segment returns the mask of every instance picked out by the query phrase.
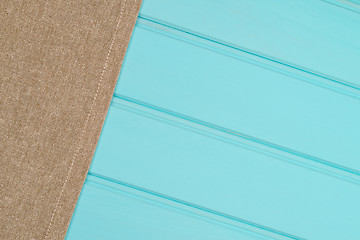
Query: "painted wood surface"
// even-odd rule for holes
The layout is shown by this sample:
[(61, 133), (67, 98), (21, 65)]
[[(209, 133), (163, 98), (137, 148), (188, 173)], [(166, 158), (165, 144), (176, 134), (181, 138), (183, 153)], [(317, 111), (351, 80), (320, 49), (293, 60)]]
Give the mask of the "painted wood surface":
[(360, 7), (356, 1), (318, 1), (314, 0), (296, 1), (179, 1), (149, 0), (144, 2), (122, 69), (110, 108), (91, 167), (68, 232), (67, 239), (317, 239), (360, 239), (360, 89)]

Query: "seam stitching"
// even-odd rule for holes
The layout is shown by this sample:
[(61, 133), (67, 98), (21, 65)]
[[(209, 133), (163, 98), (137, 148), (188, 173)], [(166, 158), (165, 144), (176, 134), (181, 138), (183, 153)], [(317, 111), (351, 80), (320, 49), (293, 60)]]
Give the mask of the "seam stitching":
[(47, 230), (44, 237), (44, 240), (48, 237), (52, 225), (60, 202), (63, 194), (65, 190), (67, 182), (69, 181), (70, 177), (75, 161), (75, 160), (78, 155), (81, 148), (81, 144), (80, 144), (86, 129), (88, 123), (96, 100), (103, 80), (104, 75), (108, 66), (108, 63), (110, 56), (116, 37), (117, 32), (124, 12), (124, 8), (126, 4), (127, 0), (125, 0), (121, 8), (120, 13), (120, 15), (113, 36), (105, 61), (95, 94), (88, 114), (83, 128), (80, 137), (78, 146), (73, 156), (68, 172), (66, 179), (62, 186), (61, 191), (52, 214)]

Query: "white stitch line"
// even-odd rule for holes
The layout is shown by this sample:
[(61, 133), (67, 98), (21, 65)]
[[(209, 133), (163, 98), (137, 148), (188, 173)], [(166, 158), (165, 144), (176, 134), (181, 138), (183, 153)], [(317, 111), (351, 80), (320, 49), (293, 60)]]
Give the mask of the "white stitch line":
[[(81, 141), (83, 135), (84, 135), (86, 128), (88, 122), (95, 102), (105, 73), (106, 69), (108, 65), (108, 59), (109, 61), (111, 51), (115, 41), (117, 31), (119, 26), (122, 19), (122, 17), (127, 0), (125, 0), (123, 5), (121, 8), (119, 19), (117, 23), (113, 37), (110, 45), (102, 72), (99, 80), (97, 89), (94, 96), (88, 115), (81, 133), (80, 140)], [(66, 178), (61, 190), (60, 195), (57, 201), (51, 217), (50, 222), (45, 235), (44, 240), (48, 237), (54, 218), (62, 196), (63, 194), (67, 183), (70, 178), (71, 171), (72, 171), (75, 159), (77, 156), (80, 150), (81, 146), (81, 144), (79, 143), (71, 162), (69, 170)]]

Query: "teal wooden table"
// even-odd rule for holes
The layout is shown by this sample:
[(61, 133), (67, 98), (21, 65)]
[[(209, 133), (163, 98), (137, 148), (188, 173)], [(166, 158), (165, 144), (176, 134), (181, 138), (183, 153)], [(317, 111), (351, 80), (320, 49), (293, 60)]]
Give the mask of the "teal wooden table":
[(250, 1), (223, 0), (215, 1), (196, 0), (192, 1), (144, 0), (95, 155), (67, 234), (67, 239), (181, 240), (282, 239), (353, 240), (360, 239), (360, 5), (356, 0)]

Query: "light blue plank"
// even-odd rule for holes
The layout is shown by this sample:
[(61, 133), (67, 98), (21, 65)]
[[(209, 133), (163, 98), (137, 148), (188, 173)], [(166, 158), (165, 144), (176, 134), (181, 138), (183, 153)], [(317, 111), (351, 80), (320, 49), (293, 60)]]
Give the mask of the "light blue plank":
[(252, 233), (236, 226), (194, 213), (181, 206), (157, 201), (152, 197), (111, 183), (102, 181), (91, 176), (89, 176), (84, 186), (81, 197), (79, 201), (76, 213), (73, 218), (66, 239), (93, 240), (105, 239), (108, 240), (116, 239), (137, 240), (152, 239), (161, 240), (182, 240), (186, 239), (201, 240), (216, 240), (221, 239), (234, 240), (238, 239), (249, 240), (267, 240), (272, 239), (261, 235)]
[(142, 16), (147, 16), (159, 19), (172, 25), (177, 25), (190, 30), (258, 53), (262, 55), (277, 59), (285, 63), (307, 69), (325, 76), (332, 76), (331, 78), (354, 83), (359, 87), (360, 81), (360, 69), (357, 65), (360, 61), (360, 31), (355, 30), (360, 26), (360, 9), (359, 5), (350, 1), (334, 0), (325, 1), (317, 0), (304, 0), (300, 1), (282, 0), (273, 0), (269, 1), (255, 0), (250, 1), (244, 0), (186, 0), (182, 1), (170, 0), (152, 0), (144, 2), (140, 14)]
[[(360, 165), (359, 157), (360, 153), (360, 99), (305, 81), (296, 73), (286, 74), (274, 66), (261, 65), (263, 62), (249, 60), (241, 55), (232, 56), (206, 48), (191, 44), (193, 40), (187, 42), (154, 31), (139, 25), (135, 30), (125, 63), (119, 79), (115, 93), (126, 96), (218, 125), (231, 131), (258, 139), (268, 145), (272, 145), (294, 155), (302, 155), (305, 161), (310, 159), (352, 172), (359, 175)], [(139, 65), (143, 67), (141, 71), (137, 70)]]
[(308, 239), (339, 239), (346, 235), (349, 240), (359, 235), (360, 211), (358, 204), (360, 197), (360, 185), (319, 171), (292, 163), (283, 158), (255, 148), (248, 147), (235, 139), (199, 128), (182, 120), (177, 121), (167, 115), (142, 107), (138, 107), (120, 100), (118, 104), (112, 104), (90, 172), (102, 175), (148, 189), (239, 218), (265, 226), (269, 228)]
[(360, 147), (360, 68), (360, 32), (356, 30), (360, 23), (360, 8), (356, 1), (338, 0), (271, 1), (199, 0), (194, 1), (150, 0), (145, 1), (126, 56), (116, 90), (89, 174), (67, 235), (69, 240), (86, 239), (242, 239), (248, 240), (267, 239), (358, 239), (360, 235)]

